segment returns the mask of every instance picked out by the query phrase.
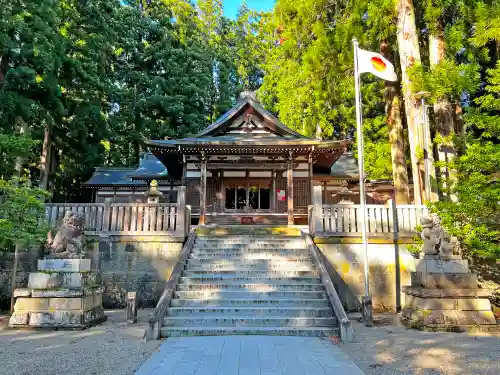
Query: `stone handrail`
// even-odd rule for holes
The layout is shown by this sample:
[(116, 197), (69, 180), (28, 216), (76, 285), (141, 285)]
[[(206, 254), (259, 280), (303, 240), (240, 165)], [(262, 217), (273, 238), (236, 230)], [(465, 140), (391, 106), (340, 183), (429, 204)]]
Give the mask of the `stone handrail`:
[(181, 251), (178, 262), (176, 264), (171, 274), (160, 299), (156, 307), (149, 317), (148, 320), (148, 326), (145, 331), (144, 338), (147, 341), (160, 339), (161, 329), (164, 317), (172, 299), (186, 262), (192, 250), (196, 237), (195, 231), (191, 231)]
[[(396, 231), (410, 233), (416, 233), (416, 227), (420, 222), (420, 218), (428, 214), (428, 208), (424, 205), (399, 205), (395, 206), (390, 204), (388, 205), (366, 205), (367, 219), (366, 221), (368, 233), (393, 233)], [(361, 219), (362, 217), (361, 206), (357, 204), (336, 204), (334, 205), (328, 205), (314, 206), (314, 210), (312, 216), (316, 219), (308, 221), (310, 225), (320, 222), (310, 233), (322, 232), (329, 233), (361, 233)]]
[(325, 287), (328, 296), (333, 309), (334, 313), (339, 325), (340, 335), (342, 342), (354, 342), (354, 331), (351, 323), (343, 307), (340, 299), (324, 263), (317, 247), (312, 238), (309, 234), (302, 233), (305, 239), (308, 248), (319, 271), (322, 282)]

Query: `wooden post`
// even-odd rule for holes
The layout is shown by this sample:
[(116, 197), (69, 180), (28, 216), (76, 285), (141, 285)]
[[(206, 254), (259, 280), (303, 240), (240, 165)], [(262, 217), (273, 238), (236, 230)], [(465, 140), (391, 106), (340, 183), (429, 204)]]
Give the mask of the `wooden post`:
[(220, 185), (220, 198), (221, 196), (220, 203), (220, 212), (224, 212), (225, 210), (225, 206), (226, 198), (225, 185), (224, 180), (223, 173), (224, 172), (220, 171), (220, 177), (219, 177), (221, 182)]
[(276, 193), (277, 195), (276, 186), (276, 173), (274, 169), (272, 171), (272, 185), (271, 204), (271, 208), (273, 212), (277, 212), (276, 199)]
[(313, 152), (312, 150), (309, 154), (309, 161), (308, 159), (309, 165), (309, 171), (308, 171), (310, 186), (310, 200), (311, 204), (314, 204), (314, 195), (313, 191), (314, 187), (313, 174)]
[(207, 161), (206, 156), (204, 151), (202, 151), (201, 158), (201, 165), (200, 188), (200, 210), (199, 225), (205, 225), (206, 207), (206, 185), (207, 165)]
[(177, 219), (176, 232), (180, 233), (184, 236), (186, 236), (185, 230), (186, 224), (186, 186), (178, 186), (177, 203)]
[(318, 186), (313, 186), (313, 203), (314, 207), (313, 216), (314, 223), (315, 233), (319, 233), (324, 231), (323, 222), (323, 194), (321, 185), (316, 185)]
[(294, 199), (293, 194), (294, 190), (293, 181), (293, 155), (290, 151), (288, 156), (287, 177), (287, 188), (288, 210), (288, 225), (294, 225)]
[(127, 295), (127, 323), (132, 324), (138, 323), (137, 322), (137, 292), (128, 292)]

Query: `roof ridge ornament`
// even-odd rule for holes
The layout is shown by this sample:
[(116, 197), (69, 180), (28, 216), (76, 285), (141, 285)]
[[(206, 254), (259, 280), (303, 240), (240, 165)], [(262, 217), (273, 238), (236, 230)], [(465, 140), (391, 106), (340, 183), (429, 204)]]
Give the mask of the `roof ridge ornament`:
[(241, 92), (239, 96), (241, 100), (247, 99), (251, 99), (255, 101), (259, 101), (257, 99), (256, 92), (251, 90), (245, 90)]

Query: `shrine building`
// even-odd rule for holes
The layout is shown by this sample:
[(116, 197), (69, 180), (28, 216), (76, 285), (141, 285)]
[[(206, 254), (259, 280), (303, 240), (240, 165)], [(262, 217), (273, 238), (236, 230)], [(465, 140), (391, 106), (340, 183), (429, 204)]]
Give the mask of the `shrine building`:
[[(181, 139), (153, 140), (144, 143), (149, 152), (142, 153), (138, 168), (97, 168), (85, 186), (94, 189), (94, 202), (101, 202), (108, 198), (118, 202), (144, 202), (144, 193), (152, 180), (158, 181), (159, 189), (163, 194), (161, 202), (184, 203), (191, 206), (191, 215), (194, 224), (307, 224), (308, 206), (312, 204), (312, 186), (322, 185), (323, 203), (332, 204), (344, 202), (359, 203), (359, 175), (356, 160), (348, 150), (351, 140), (322, 140), (304, 136), (287, 127), (275, 116), (263, 108), (253, 96), (247, 94), (229, 111), (201, 132), (191, 137)], [(392, 197), (393, 187), (391, 181), (367, 181), (367, 203), (383, 203)]]

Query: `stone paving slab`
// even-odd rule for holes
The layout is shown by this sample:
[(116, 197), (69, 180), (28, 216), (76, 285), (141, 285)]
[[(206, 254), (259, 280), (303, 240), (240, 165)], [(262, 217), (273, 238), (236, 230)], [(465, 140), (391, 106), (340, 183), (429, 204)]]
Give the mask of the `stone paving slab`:
[(214, 336), (212, 337), (192, 337), (168, 338), (152, 356), (137, 370), (136, 375), (274, 375), (365, 375), (341, 350), (328, 339), (304, 337), (258, 336)]

